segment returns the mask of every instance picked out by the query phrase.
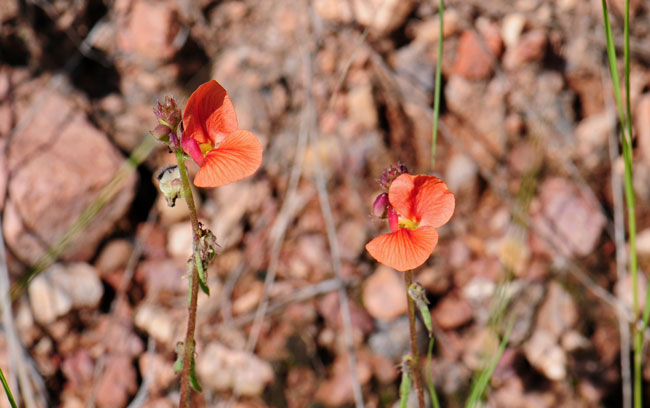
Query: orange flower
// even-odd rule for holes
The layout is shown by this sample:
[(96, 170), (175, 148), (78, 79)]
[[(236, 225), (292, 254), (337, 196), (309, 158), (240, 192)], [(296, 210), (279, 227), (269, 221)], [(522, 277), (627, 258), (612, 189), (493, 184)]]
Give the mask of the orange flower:
[(262, 160), (262, 146), (254, 134), (250, 131), (238, 129), (238, 122), (234, 108), (226, 91), (218, 82), (212, 80), (200, 86), (190, 97), (183, 114), (183, 125), (184, 129), (181, 143), (184, 151), (201, 167), (194, 179), (194, 184), (199, 187), (215, 187), (225, 185), (251, 175), (259, 168)]
[(455, 204), (454, 196), (442, 180), (434, 176), (402, 174), (391, 183), (388, 194), (389, 203), (388, 210), (388, 218), (392, 232), (381, 235), (368, 243), (365, 248), (379, 262), (400, 271), (410, 270), (416, 268), (425, 262), (436, 247), (438, 240), (437, 228), (448, 222), (454, 212)]

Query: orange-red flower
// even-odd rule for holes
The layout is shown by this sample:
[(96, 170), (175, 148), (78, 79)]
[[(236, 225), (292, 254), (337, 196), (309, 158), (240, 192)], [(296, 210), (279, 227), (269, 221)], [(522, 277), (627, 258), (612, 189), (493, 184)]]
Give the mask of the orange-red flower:
[(392, 232), (381, 235), (368, 243), (365, 248), (379, 262), (400, 271), (404, 271), (416, 268), (425, 262), (436, 247), (438, 240), (437, 228), (448, 222), (454, 212), (455, 204), (455, 198), (443, 181), (436, 177), (427, 175), (418, 175), (402, 174), (391, 183), (388, 193), (389, 206), (388, 211), (389, 224)]
[(218, 82), (212, 80), (200, 86), (190, 97), (183, 114), (183, 125), (184, 129), (181, 143), (184, 151), (201, 167), (194, 179), (194, 184), (199, 187), (215, 187), (225, 185), (251, 175), (259, 168), (262, 160), (262, 146), (254, 134), (250, 131), (238, 129), (238, 122), (234, 108), (226, 91)]

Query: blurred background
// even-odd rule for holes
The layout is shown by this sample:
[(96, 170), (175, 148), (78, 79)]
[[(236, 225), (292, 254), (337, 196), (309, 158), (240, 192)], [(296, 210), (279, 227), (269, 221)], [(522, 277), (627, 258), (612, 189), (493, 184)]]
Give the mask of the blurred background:
[[(187, 316), (186, 262), (191, 252), (191, 229), (185, 203), (168, 208), (153, 176), (175, 158), (147, 134), (156, 125), (152, 109), (158, 99), (173, 95), (182, 107), (198, 84), (216, 78), (229, 92), (242, 128), (252, 130), (265, 146), (263, 166), (253, 177), (221, 188), (196, 190), (200, 220), (214, 231), (221, 249), (209, 272), (210, 298), (200, 293), (197, 333), (197, 372), (204, 391), (195, 398), (196, 407), (355, 407), (354, 389), (361, 390), (365, 407), (392, 407), (399, 399), (399, 361), (409, 349), (403, 275), (373, 261), (363, 246), (388, 228), (385, 221), (370, 216), (371, 203), (382, 190), (376, 182), (383, 169), (400, 160), (412, 172), (441, 176), (456, 196), (456, 215), (441, 230), (435, 254), (414, 273), (430, 299), (435, 337), (431, 374), (444, 407), (463, 406), (473, 378), (495, 354), (508, 320), (514, 322), (505, 350), (491, 378), (486, 407), (620, 406), (629, 379), (631, 284), (627, 272), (622, 178), (615, 105), (607, 67), (601, 1), (537, 0), (447, 1), (443, 16), (444, 48), (441, 62), (436, 57), (439, 28), (438, 2), (407, 0), (168, 0), (1, 0), (0, 5), (0, 289), (3, 301), (0, 366), (26, 407), (172, 407), (178, 404), (178, 378), (173, 372), (176, 342), (184, 338)], [(631, 0), (631, 100), (636, 133), (634, 156), (641, 268), (650, 262), (650, 2)], [(443, 77), (441, 118), (435, 163), (432, 167), (432, 114), (435, 65), (441, 64)], [(621, 46), (623, 0), (610, 0), (616, 45)]]

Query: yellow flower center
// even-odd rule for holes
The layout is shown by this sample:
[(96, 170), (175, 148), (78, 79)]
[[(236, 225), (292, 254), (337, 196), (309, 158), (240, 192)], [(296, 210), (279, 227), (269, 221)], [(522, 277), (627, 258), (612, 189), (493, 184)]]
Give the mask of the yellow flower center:
[(411, 230), (418, 228), (419, 224), (418, 222), (411, 220), (406, 218), (400, 217), (399, 222), (398, 224), (400, 228), (407, 228)]
[(211, 149), (212, 151), (213, 147), (211, 144), (207, 143), (204, 143), (199, 145), (201, 151), (204, 157)]

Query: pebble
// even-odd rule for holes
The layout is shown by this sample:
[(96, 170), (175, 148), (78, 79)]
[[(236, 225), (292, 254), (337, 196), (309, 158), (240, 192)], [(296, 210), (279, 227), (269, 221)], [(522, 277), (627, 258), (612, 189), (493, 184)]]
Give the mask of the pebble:
[(271, 365), (267, 362), (258, 358), (254, 354), (238, 350), (230, 349), (216, 342), (212, 342), (207, 345), (197, 358), (196, 371), (202, 386), (216, 391), (232, 391), (243, 397), (252, 397), (260, 395), (264, 389), (274, 378), (274, 373)]
[(28, 288), (30, 303), (35, 320), (42, 324), (53, 323), (57, 318), (66, 314), (73, 309), (89, 307), (95, 307), (103, 295), (103, 287), (94, 268), (87, 263), (74, 263), (70, 264), (55, 264), (33, 279)]
[(391, 321), (406, 313), (408, 308), (404, 283), (402, 274), (382, 265), (369, 277), (363, 282), (362, 297), (364, 306), (368, 312), (373, 318), (386, 321)]

